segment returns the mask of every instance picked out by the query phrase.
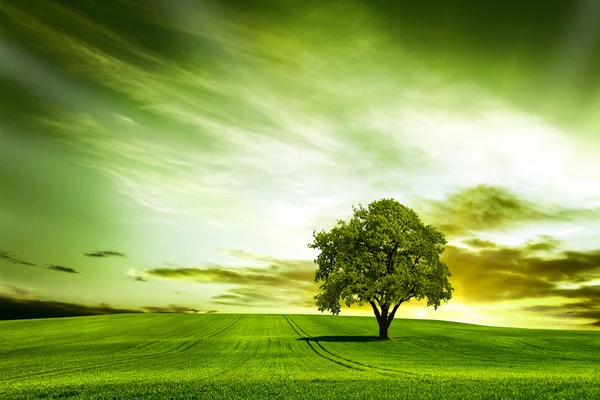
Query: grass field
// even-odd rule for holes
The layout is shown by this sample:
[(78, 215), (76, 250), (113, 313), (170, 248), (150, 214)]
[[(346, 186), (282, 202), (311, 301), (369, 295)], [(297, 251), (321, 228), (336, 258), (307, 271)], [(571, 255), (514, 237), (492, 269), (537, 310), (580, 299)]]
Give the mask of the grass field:
[(147, 314), (143, 315), (116, 315), (0, 322), (0, 399), (36, 397), (55, 398), (134, 398), (138, 397), (173, 398), (215, 398), (324, 399), (339, 398), (510, 399), (515, 398), (600, 399), (600, 331), (570, 331), (497, 328), (438, 321), (396, 319), (390, 328), (391, 341), (378, 341), (372, 336), (377, 332), (375, 318), (295, 315), (231, 315)]

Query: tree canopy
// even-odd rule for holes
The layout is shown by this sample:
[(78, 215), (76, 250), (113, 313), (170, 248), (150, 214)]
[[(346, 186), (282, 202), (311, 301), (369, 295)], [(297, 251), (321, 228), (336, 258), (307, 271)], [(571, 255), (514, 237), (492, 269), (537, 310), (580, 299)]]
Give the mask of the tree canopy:
[(329, 231), (313, 232), (314, 241), (308, 247), (321, 250), (315, 261), (318, 266), (314, 281), (321, 284), (322, 293), (315, 296), (319, 311), (329, 311), (335, 315), (340, 313), (342, 300), (347, 306), (371, 304), (379, 325), (381, 338), (388, 338), (388, 329), (400, 304), (414, 299), (427, 299), (427, 305), (436, 308), (443, 302), (451, 299), (453, 289), (449, 281), (451, 274), (447, 264), (440, 259), (446, 242), (444, 235), (431, 225), (425, 225), (413, 210), (392, 199), (382, 199), (369, 204), (367, 208), (353, 206), (354, 216), (348, 221), (338, 220), (337, 225)]

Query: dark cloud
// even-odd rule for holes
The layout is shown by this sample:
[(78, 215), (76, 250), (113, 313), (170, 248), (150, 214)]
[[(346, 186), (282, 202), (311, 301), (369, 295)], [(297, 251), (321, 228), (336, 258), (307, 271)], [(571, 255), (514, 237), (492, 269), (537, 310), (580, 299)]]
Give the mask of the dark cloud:
[(583, 292), (579, 289), (568, 291), (567, 297), (581, 297), (587, 300), (572, 303), (568, 303), (556, 305), (537, 305), (521, 307), (520, 311), (535, 313), (539, 313), (558, 318), (572, 319), (575, 318), (600, 320), (600, 286), (583, 287)]
[(497, 247), (495, 243), (491, 241), (478, 238), (472, 238), (470, 239), (464, 240), (463, 243), (473, 248), (479, 249), (484, 248), (493, 248)]
[(241, 259), (264, 263), (264, 266), (226, 267), (213, 266), (202, 268), (179, 267), (147, 269), (142, 272), (147, 275), (160, 278), (203, 283), (218, 283), (234, 285), (224, 293), (213, 297), (212, 303), (221, 305), (236, 306), (271, 307), (282, 305), (304, 306), (308, 303), (315, 305), (311, 297), (319, 291), (314, 281), (316, 266), (312, 260), (281, 259), (274, 257), (249, 253), (241, 250), (227, 250), (222, 253)]
[(122, 257), (126, 257), (126, 254), (122, 253), (123, 252), (111, 251), (93, 251), (95, 252), (85, 253), (84, 252), (84, 256), (101, 258), (113, 256)]
[(216, 310), (202, 310), (183, 306), (175, 305), (170, 305), (165, 307), (155, 306), (147, 306), (142, 308), (143, 312), (154, 313), (216, 313)]
[(558, 257), (549, 259), (538, 257), (531, 257), (524, 259), (522, 265), (527, 273), (555, 281), (568, 280), (576, 282), (585, 282), (599, 276), (600, 268), (600, 250), (590, 251), (591, 252), (567, 251), (562, 252)]
[(92, 307), (79, 304), (67, 303), (55, 301), (48, 301), (33, 299), (19, 299), (10, 297), (0, 296), (0, 320), (21, 319), (62, 317), (81, 316), (121, 313), (140, 313), (140, 310), (114, 308), (108, 305), (104, 304), (97, 307)]
[[(592, 305), (600, 308), (600, 285), (585, 285), (576, 289), (557, 289), (554, 293), (562, 297), (573, 299), (581, 299), (583, 298), (592, 301), (592, 303), (586, 302), (587, 305)], [(584, 304), (578, 304), (581, 306)]]
[(560, 207), (549, 209), (542, 208), (536, 204), (523, 199), (511, 191), (503, 187), (484, 185), (478, 185), (450, 194), (444, 201), (430, 200), (424, 200), (424, 218), (430, 220), (443, 232), (448, 236), (456, 236), (465, 235), (473, 232), (491, 230), (504, 230), (533, 222), (544, 221), (572, 221), (585, 218), (600, 218), (600, 209), (571, 209)]
[(227, 301), (232, 300), (238, 300), (243, 297), (242, 296), (234, 294), (223, 294), (225, 295), (221, 295), (213, 296), (212, 299), (214, 300), (223, 301), (223, 300)]
[(535, 205), (521, 199), (513, 193), (503, 188), (484, 185), (479, 185), (448, 195), (444, 201), (429, 201), (425, 203), (427, 209), (425, 215), (435, 221), (440, 230), (449, 235), (457, 235), (466, 233), (470, 231), (478, 231), (500, 229), (526, 221), (536, 220), (545, 217), (544, 213), (537, 209)]
[(190, 267), (145, 269), (143, 272), (148, 275), (161, 278), (210, 283), (225, 283), (247, 285), (288, 285), (292, 282), (311, 282), (314, 278), (315, 267), (313, 261), (307, 260), (278, 260), (270, 258), (270, 261), (276, 261), (264, 267), (250, 267), (228, 268), (214, 267), (202, 268)]
[[(550, 236), (541, 236), (518, 247), (508, 247), (478, 238), (471, 238), (465, 241), (471, 248), (448, 246), (443, 256), (453, 274), (452, 281), (457, 289), (456, 295), (471, 304), (491, 303), (504, 301), (556, 297), (586, 302), (598, 295), (591, 286), (575, 289), (564, 289), (563, 283), (584, 284), (600, 276), (600, 250), (584, 252), (572, 251), (559, 251), (560, 241)], [(230, 306), (272, 307), (282, 304), (309, 307), (315, 305), (312, 296), (319, 291), (313, 282), (315, 266), (311, 260), (289, 260), (237, 251), (227, 251), (223, 253), (242, 259), (264, 262), (264, 266), (229, 268), (214, 267), (204, 268), (160, 268), (143, 271), (147, 275), (170, 279), (207, 283), (226, 283), (235, 286), (212, 298), (212, 303)], [(583, 318), (583, 314), (572, 314), (572, 318)]]
[(549, 236), (543, 236), (537, 241), (529, 242), (520, 247), (504, 247), (496, 244), (470, 249), (448, 245), (443, 256), (450, 267), (452, 274), (452, 282), (456, 289), (456, 295), (471, 304), (482, 304), (515, 300), (527, 300), (533, 303), (536, 299), (553, 298), (563, 298), (565, 303), (553, 305), (534, 305), (521, 308), (517, 310), (539, 313), (549, 316), (576, 319), (600, 319), (600, 285), (590, 284), (600, 278), (600, 250), (590, 251), (557, 251), (559, 241)]
[(526, 243), (525, 250), (533, 252), (547, 252), (552, 251), (558, 249), (561, 243), (560, 241), (550, 236), (546, 235), (541, 235), (537, 241), (530, 241)]
[(536, 247), (552, 247), (552, 242), (546, 245), (539, 241), (536, 246), (526, 245), (519, 248), (497, 247), (472, 250), (448, 245), (443, 256), (450, 267), (453, 275), (452, 281), (462, 288), (460, 292), (467, 301), (484, 302), (546, 297), (550, 296), (590, 298), (594, 293), (586, 293), (591, 289), (567, 290), (560, 289), (560, 284), (567, 282), (581, 284), (600, 277), (600, 250), (585, 252), (563, 251), (550, 256), (539, 256)]
[[(515, 308), (515, 312), (530, 312), (554, 318), (560, 318), (578, 321), (600, 320), (600, 286), (591, 284), (600, 278), (600, 250), (590, 251), (558, 251), (558, 241), (551, 237), (543, 236), (537, 241), (529, 242), (520, 247), (513, 248), (496, 245), (470, 249), (448, 246), (444, 256), (453, 274), (452, 281), (456, 289), (456, 295), (468, 304), (487, 304), (496, 302), (525, 300), (532, 305)], [(563, 301), (552, 305), (536, 305), (535, 300), (563, 298)]]
[(0, 287), (7, 289), (14, 295), (19, 296), (26, 296), (30, 294), (31, 293), (29, 290), (21, 288), (16, 286), (8, 285), (1, 285)]
[(75, 269), (59, 265), (51, 264), (44, 266), (34, 263), (30, 262), (19, 257), (17, 257), (6, 251), (0, 251), (0, 260), (8, 262), (17, 265), (21, 265), (44, 268), (55, 271), (69, 273), (79, 273)]
[(0, 295), (0, 320), (65, 317), (97, 315), (128, 313), (216, 313), (217, 311), (212, 309), (208, 310), (204, 310), (183, 306), (176, 305), (160, 306), (146, 306), (139, 309), (129, 308), (130, 309), (119, 308), (115, 308), (107, 304), (102, 304), (99, 306), (90, 306), (79, 304), (43, 300), (12, 297), (13, 296)]
[(28, 261), (18, 257), (13, 256), (12, 254), (6, 251), (0, 251), (0, 260), (8, 262), (12, 264), (19, 265), (33, 266), (37, 266), (37, 264)]
[(257, 287), (242, 286), (228, 290), (226, 294), (219, 295), (212, 297), (212, 303), (224, 305), (258, 307), (272, 307), (273, 305), (286, 304), (290, 304), (290, 299), (294, 299), (294, 296), (289, 296), (290, 292), (275, 289), (267, 291)]
[(47, 268), (51, 270), (62, 272), (69, 273), (77, 274), (78, 272), (74, 269), (69, 267), (65, 267), (60, 265), (49, 265)]
[(212, 283), (223, 283), (246, 284), (251, 283), (276, 284), (280, 280), (275, 276), (262, 273), (252, 273), (245, 271), (238, 271), (230, 269), (220, 268), (200, 268), (190, 267), (188, 268), (157, 268), (144, 270), (145, 273), (152, 276), (162, 278), (188, 281)]

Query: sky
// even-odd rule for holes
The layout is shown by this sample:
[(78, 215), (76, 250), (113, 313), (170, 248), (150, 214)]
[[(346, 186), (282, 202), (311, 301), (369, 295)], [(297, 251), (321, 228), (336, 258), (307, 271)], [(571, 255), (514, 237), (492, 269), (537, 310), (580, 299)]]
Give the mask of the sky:
[[(436, 310), (414, 301), (400, 307), (397, 317), (440, 319), (490, 325), (542, 328), (588, 328), (600, 326), (600, 45), (600, 2), (594, 0), (529, 2), (459, 0), (347, 1), (78, 0), (0, 0), (0, 305), (9, 317), (127, 311), (148, 312), (318, 313), (313, 297), (319, 290), (314, 280), (316, 250), (308, 248), (313, 232), (332, 228), (338, 219), (351, 218), (352, 206), (390, 197), (410, 207), (445, 234), (448, 241), (444, 257), (452, 273), (453, 299)], [(370, 308), (342, 310), (342, 315), (371, 315)]]

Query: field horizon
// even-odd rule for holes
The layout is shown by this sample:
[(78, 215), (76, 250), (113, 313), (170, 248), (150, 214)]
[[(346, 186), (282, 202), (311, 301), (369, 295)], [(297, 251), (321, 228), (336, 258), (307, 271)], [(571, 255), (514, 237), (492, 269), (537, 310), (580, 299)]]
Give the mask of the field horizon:
[[(72, 315), (40, 317), (10, 318), (0, 319), (0, 323), (7, 321), (48, 320), (57, 319), (80, 318), (96, 317), (116, 315), (128, 315), (132, 316), (147, 315), (274, 315), (306, 316), (323, 317), (346, 318), (359, 318), (372, 319), (376, 331), (377, 323), (374, 315), (332, 315), (328, 313), (284, 313), (262, 312), (238, 313), (240, 312), (201, 312), (185, 311), (183, 312), (113, 312), (100, 314)], [(395, 317), (394, 321), (402, 320), (407, 321), (430, 321), (443, 322), (451, 324), (460, 324), (494, 328), (517, 329), (551, 331), (555, 330), (566, 331), (598, 331), (600, 334), (600, 325), (589, 324), (573, 325), (569, 326), (562, 325), (558, 325), (550, 327), (542, 326), (521, 326), (499, 325), (470, 322), (441, 319), (427, 318)], [(372, 336), (377, 336), (376, 332)], [(393, 340), (395, 338), (389, 337)]]
[(112, 314), (110, 315), (0, 321), (0, 397), (5, 398), (220, 398), (436, 398), (557, 398), (599, 398), (600, 390), (596, 384), (600, 369), (600, 332), (592, 330), (561, 330), (496, 327), (438, 320), (395, 319), (390, 328), (391, 340), (377, 340), (377, 324), (374, 317), (294, 314)]

